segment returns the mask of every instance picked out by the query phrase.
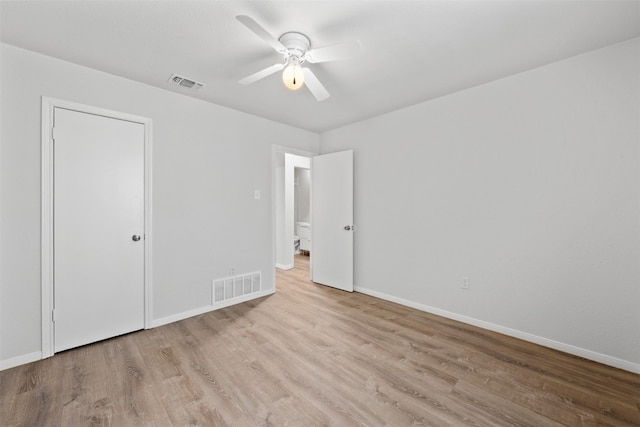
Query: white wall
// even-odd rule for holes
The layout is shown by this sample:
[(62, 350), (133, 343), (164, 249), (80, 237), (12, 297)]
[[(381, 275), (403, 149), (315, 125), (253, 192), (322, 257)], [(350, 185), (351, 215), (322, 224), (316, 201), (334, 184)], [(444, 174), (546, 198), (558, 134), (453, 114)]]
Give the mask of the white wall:
[[(310, 169), (300, 168), (295, 168), (294, 178), (295, 184), (295, 214), (294, 223), (301, 222), (310, 222)], [(294, 229), (294, 235), (296, 232), (294, 227)]]
[[(321, 153), (355, 149), (355, 276), (356, 289), (499, 330), (640, 373), (640, 41), (635, 39), (336, 130), (321, 135)], [(470, 291), (460, 290), (461, 276), (470, 277)]]
[[(42, 95), (152, 118), (153, 122), (153, 285), (154, 319), (161, 321), (208, 306), (211, 300), (211, 279), (228, 276), (232, 266), (237, 273), (263, 271), (264, 288), (273, 289), (272, 210), (271, 209), (272, 144), (288, 145), (301, 150), (316, 152), (318, 148), (318, 135), (156, 88), (10, 46), (2, 43), (0, 114), (2, 118), (0, 154), (0, 236), (0, 294), (0, 366), (6, 366), (37, 354), (41, 348), (40, 277), (40, 108)], [(262, 199), (254, 200), (254, 189), (261, 189)]]

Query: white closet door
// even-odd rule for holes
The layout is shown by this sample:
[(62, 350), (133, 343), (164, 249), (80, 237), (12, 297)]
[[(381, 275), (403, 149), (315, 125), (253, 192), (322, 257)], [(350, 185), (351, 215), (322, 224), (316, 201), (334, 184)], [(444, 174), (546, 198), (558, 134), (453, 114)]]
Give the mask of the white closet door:
[(54, 347), (57, 352), (144, 328), (144, 125), (137, 123), (59, 108), (54, 109)]

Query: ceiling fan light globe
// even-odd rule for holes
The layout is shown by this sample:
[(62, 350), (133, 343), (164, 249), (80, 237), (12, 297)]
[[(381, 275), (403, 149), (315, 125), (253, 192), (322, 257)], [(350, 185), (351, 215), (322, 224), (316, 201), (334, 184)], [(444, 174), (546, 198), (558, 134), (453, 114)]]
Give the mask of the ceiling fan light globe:
[(302, 69), (299, 64), (289, 64), (284, 70), (282, 76), (284, 84), (287, 88), (293, 90), (297, 90), (304, 85), (304, 74)]

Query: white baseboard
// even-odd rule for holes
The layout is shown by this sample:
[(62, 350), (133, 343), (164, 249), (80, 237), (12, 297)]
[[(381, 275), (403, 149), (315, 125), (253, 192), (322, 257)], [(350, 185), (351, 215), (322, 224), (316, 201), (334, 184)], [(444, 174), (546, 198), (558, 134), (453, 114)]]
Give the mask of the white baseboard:
[(153, 320), (151, 327), (153, 328), (157, 327), (209, 312), (244, 302), (270, 295), (274, 293), (275, 289), (269, 289), (253, 293), (230, 299), (214, 305), (209, 305), (195, 309)]
[(42, 359), (42, 354), (41, 350), (36, 352), (30, 353), (5, 360), (0, 361), (0, 371), (12, 368), (18, 366), (37, 361)]
[(503, 334), (567, 353), (581, 357), (607, 365), (634, 373), (640, 374), (640, 364), (607, 355), (535, 335), (477, 319), (433, 307), (365, 288), (361, 287), (354, 287), (355, 291), (388, 301), (443, 317)]
[(285, 264), (277, 263), (276, 262), (275, 267), (282, 270), (289, 270), (293, 269), (294, 265), (292, 264)]

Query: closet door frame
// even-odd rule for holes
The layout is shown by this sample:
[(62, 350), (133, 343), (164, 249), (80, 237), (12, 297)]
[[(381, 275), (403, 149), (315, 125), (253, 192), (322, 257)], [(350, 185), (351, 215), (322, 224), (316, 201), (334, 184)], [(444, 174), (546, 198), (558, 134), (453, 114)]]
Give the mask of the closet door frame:
[(53, 119), (55, 107), (139, 123), (144, 126), (144, 236), (144, 329), (152, 328), (153, 313), (152, 300), (152, 216), (151, 212), (152, 202), (151, 198), (152, 192), (152, 119), (111, 110), (43, 96), (42, 105), (41, 146), (42, 151), (41, 164), (42, 185), (41, 190), (41, 287), (42, 323), (42, 346), (41, 350), (43, 359), (54, 355), (54, 327), (53, 260), (53, 188)]

